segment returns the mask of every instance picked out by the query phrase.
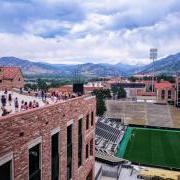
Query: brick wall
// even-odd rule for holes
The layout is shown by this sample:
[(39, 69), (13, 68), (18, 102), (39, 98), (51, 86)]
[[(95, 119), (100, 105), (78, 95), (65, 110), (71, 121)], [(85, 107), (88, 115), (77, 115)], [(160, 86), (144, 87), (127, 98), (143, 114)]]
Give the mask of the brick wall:
[[(86, 97), (82, 96), (74, 99), (68, 100), (65, 102), (58, 103), (53, 105), (49, 105), (45, 107), (18, 113), (13, 115), (10, 115), (6, 117), (0, 118), (0, 158), (8, 153), (13, 152), (14, 170), (14, 180), (28, 180), (28, 146), (29, 142), (39, 137), (42, 137), (42, 180), (51, 180), (51, 131), (56, 128), (60, 127), (60, 180), (66, 180), (66, 168), (67, 154), (66, 150), (67, 128), (67, 122), (73, 119), (73, 130), (72, 134), (73, 150), (73, 180), (84, 180), (91, 170), (92, 168), (94, 173), (94, 166), (95, 160), (94, 156), (90, 156), (86, 160), (85, 153), (85, 149), (86, 143), (90, 143), (90, 140), (95, 137), (94, 131), (95, 127), (95, 115), (96, 101), (94, 97)], [(78, 170), (78, 119), (83, 116), (83, 162), (82, 166)], [(86, 123), (85, 119), (87, 114), (89, 113), (91, 118), (91, 112), (94, 111), (94, 126), (89, 128), (86, 132)], [(93, 153), (95, 155), (95, 149)]]
[(22, 71), (19, 71), (15, 78), (11, 80), (12, 79), (2, 79), (2, 82), (0, 84), (0, 90), (6, 90), (4, 89), (11, 90), (13, 88), (19, 88), (17, 89), (22, 88), (23, 88), (25, 83), (24, 78), (21, 72)]
[(25, 83), (24, 80), (24, 78), (21, 72), (22, 71), (19, 71), (15, 78), (13, 80), (13, 88), (23, 88)]
[[(158, 102), (167, 103), (169, 101), (174, 101), (175, 99), (175, 89), (167, 88), (166, 89), (162, 89), (156, 90), (156, 94), (157, 100)], [(168, 98), (168, 91), (171, 91), (171, 98)], [(164, 91), (164, 98), (162, 98), (162, 91)]]

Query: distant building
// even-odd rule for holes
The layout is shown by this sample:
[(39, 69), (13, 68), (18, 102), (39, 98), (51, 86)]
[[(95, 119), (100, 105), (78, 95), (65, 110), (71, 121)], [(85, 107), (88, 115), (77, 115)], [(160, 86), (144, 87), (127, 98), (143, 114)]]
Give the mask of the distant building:
[[(85, 94), (93, 92), (95, 90), (103, 89), (104, 88), (102, 84), (100, 83), (102, 82), (92, 82), (94, 83), (89, 83), (84, 85), (83, 88), (84, 86), (84, 92)], [(73, 85), (65, 85), (58, 88), (51, 88), (50, 87), (49, 92), (53, 92), (53, 91), (57, 92), (66, 93), (72, 93), (73, 91)]]
[(180, 77), (177, 77), (176, 80), (176, 91), (175, 98), (176, 96), (175, 101), (175, 105), (179, 107), (180, 107)]
[(142, 80), (146, 77), (152, 77), (152, 74), (136, 74), (134, 75), (133, 76), (133, 77), (138, 78), (140, 80)]
[(14, 88), (23, 88), (24, 86), (24, 79), (21, 69), (17, 67), (0, 67), (0, 89), (3, 90), (7, 89), (10, 90)]
[(163, 81), (159, 82), (156, 82), (155, 85), (155, 91), (157, 99), (157, 102), (162, 103), (174, 103), (175, 97), (175, 88), (174, 84), (167, 81)]
[(145, 86), (145, 84), (141, 82), (122, 82), (120, 83), (113, 83), (111, 84), (111, 88), (116, 87), (123, 87), (125, 90), (127, 94), (128, 99), (129, 98), (143, 95), (143, 93), (144, 95), (146, 91)]
[(49, 92), (55, 92), (68, 93), (72, 93), (73, 92), (73, 88), (72, 85), (66, 85), (56, 88), (51, 88), (50, 87)]
[(84, 87), (85, 93), (89, 93), (94, 91), (95, 90), (105, 89), (104, 88), (104, 87), (101, 81), (97, 82), (99, 81), (95, 82), (89, 82), (89, 83), (84, 85)]

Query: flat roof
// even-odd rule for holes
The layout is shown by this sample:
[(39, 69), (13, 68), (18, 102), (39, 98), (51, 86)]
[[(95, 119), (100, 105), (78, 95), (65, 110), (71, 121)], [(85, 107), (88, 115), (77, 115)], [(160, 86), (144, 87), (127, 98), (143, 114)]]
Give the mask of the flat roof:
[[(13, 91), (8, 91), (7, 95), (4, 94), (4, 91), (0, 91), (0, 99), (3, 94), (4, 95), (7, 96), (6, 99), (7, 99), (5, 108), (9, 111), (11, 111), (10, 113), (5, 116), (2, 116), (2, 109), (0, 108), (0, 117), (7, 117), (9, 115), (13, 115), (25, 112), (34, 110), (45, 107), (59, 103), (67, 102), (67, 101), (79, 98), (81, 97), (86, 98), (90, 98), (90, 96), (88, 95), (78, 96), (74, 98), (69, 98), (65, 100), (54, 100), (49, 97), (46, 98), (46, 102), (42, 101), (42, 98), (40, 97), (30, 96), (25, 94), (21, 94)], [(25, 103), (26, 101), (29, 105), (30, 100), (32, 103), (33, 101), (38, 102), (39, 106), (38, 108), (33, 108), (26, 110), (21, 111), (21, 105), (22, 99)], [(14, 101), (16, 97), (18, 98), (19, 106), (18, 110), (15, 109), (15, 106)], [(12, 101), (10, 105), (10, 102), (8, 100), (8, 96), (8, 94), (12, 94)], [(1, 108), (2, 106), (1, 99), (0, 101), (0, 106)]]
[[(9, 111), (11, 111), (11, 113), (9, 114), (11, 114), (15, 113), (20, 112), (21, 104), (22, 101), (27, 102), (29, 105), (29, 102), (35, 101), (38, 102), (40, 108), (41, 107), (42, 107), (46, 105), (42, 100), (40, 97), (30, 96), (22, 94), (16, 93), (18, 92), (8, 91), (7, 95), (4, 94), (4, 91), (0, 91), (0, 97), (1, 99), (2, 95), (5, 95), (6, 97), (6, 104), (5, 108)], [(15, 109), (14, 101), (17, 96), (19, 105), (19, 107), (17, 112)], [(11, 94), (12, 96), (12, 100), (10, 103), (8, 100), (8, 95)], [(2, 110), (0, 107), (0, 116), (2, 116)], [(0, 105), (2, 108), (2, 104), (0, 100)]]

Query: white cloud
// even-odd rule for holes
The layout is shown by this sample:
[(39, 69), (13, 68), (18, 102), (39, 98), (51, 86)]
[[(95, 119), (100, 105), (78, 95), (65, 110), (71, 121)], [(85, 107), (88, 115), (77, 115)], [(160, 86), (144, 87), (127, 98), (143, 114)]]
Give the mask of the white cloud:
[[(1, 56), (14, 56), (26, 59), (32, 59), (36, 61), (44, 61), (54, 63), (80, 63), (92, 61), (95, 63), (103, 62), (104, 63), (115, 63), (120, 62), (133, 64), (140, 63), (148, 63), (149, 48), (153, 47), (157, 47), (159, 51), (159, 57), (178, 52), (180, 48), (180, 20), (180, 6), (178, 0), (172, 0), (166, 1), (162, 0), (158, 0), (154, 3), (150, 0), (136, 0), (132, 1), (128, 0), (107, 0), (101, 1), (89, 0), (85, 1), (79, 0), (74, 1), (56, 0), (33, 0), (28, 3), (21, 4), (19, 0), (18, 3), (4, 3), (0, 10), (1, 21), (0, 24), (0, 52)], [(31, 7), (27, 11), (22, 7)], [(11, 19), (13, 22), (6, 21)], [(23, 11), (20, 14), (19, 10)]]

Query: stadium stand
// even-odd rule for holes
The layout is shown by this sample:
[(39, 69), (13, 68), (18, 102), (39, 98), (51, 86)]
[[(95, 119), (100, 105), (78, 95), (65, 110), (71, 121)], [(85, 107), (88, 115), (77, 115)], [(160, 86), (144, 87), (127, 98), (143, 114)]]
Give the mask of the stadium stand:
[(126, 132), (126, 127), (122, 124), (121, 123), (121, 119), (117, 119), (104, 117), (102, 117), (98, 119), (96, 123), (96, 136), (95, 140), (96, 150), (96, 154), (103, 153), (107, 153), (107, 155), (115, 155), (116, 152), (119, 144), (121, 141), (124, 135), (125, 130)]

